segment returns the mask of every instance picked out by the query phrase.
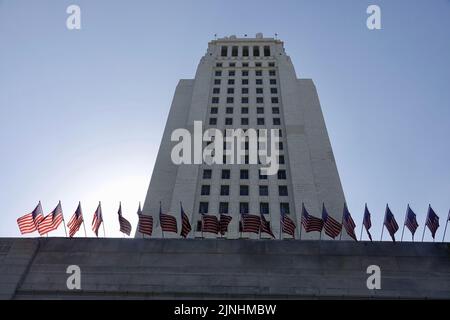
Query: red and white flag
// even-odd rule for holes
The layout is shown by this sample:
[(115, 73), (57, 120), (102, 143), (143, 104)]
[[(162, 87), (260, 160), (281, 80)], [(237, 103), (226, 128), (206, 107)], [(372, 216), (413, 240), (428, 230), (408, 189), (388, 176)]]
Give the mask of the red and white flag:
[(138, 215), (139, 220), (138, 225), (138, 230), (141, 234), (150, 236), (152, 235), (153, 227), (153, 217), (148, 215), (144, 215), (142, 212), (141, 208), (141, 204), (139, 202)]
[(72, 216), (67, 225), (69, 229), (69, 237), (73, 237), (79, 229), (83, 222), (83, 216), (81, 207), (81, 203), (79, 201), (79, 204), (75, 212)]
[(41, 203), (40, 200), (38, 204), (36, 207), (32, 212), (25, 215), (17, 219), (17, 221), (21, 234), (25, 234), (34, 232), (34, 231), (38, 230), (38, 226), (40, 222), (44, 219)]
[(100, 227), (103, 222), (102, 211), (101, 207), (101, 203), (99, 201), (99, 204), (94, 214), (92, 224), (92, 229), (98, 238), (98, 231)]
[(40, 222), (38, 226), (38, 230), (40, 235), (48, 234), (48, 233), (57, 229), (63, 221), (63, 213), (62, 209), (61, 202), (59, 202), (55, 209), (49, 214)]

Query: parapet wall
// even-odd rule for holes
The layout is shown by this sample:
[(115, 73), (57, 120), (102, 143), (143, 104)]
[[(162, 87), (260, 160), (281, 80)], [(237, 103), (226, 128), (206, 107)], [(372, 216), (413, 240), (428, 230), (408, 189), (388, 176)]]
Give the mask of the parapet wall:
[[(162, 298), (269, 298), (282, 299), (329, 298), (450, 298), (450, 244), (432, 243), (410, 243), (326, 241), (221, 240), (135, 239), (102, 239), (80, 238), (75, 239), (53, 238), (23, 239), (1, 238), (0, 243), (0, 299), (100, 299), (117, 298), (121, 299)], [(81, 290), (68, 290), (66, 282), (69, 276), (66, 272), (68, 265), (78, 265), (81, 270)], [(381, 290), (368, 290), (366, 283), (369, 276), (366, 272), (369, 265), (378, 265), (381, 270)]]

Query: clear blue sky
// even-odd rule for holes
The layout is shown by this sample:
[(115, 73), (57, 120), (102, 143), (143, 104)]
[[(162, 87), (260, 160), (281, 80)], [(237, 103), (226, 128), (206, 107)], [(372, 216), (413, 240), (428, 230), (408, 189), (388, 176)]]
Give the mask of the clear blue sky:
[[(365, 201), (372, 212), (374, 238), (379, 238), (385, 206), (388, 202), (399, 223), (403, 223), (406, 205), (410, 203), (421, 225), (415, 239), (420, 239), (426, 211), (430, 202), (441, 219), (437, 237), (440, 242), (450, 203), (450, 0), (399, 1), (363, 0), (331, 1), (124, 1), (0, 0), (0, 205), (1, 211), (0, 236), (19, 236), (16, 219), (31, 210), (40, 199), (47, 214), (61, 199), (67, 221), (81, 199), (88, 229), (98, 200), (102, 200), (107, 236), (119, 236), (116, 214), (119, 200), (123, 202), (124, 215), (135, 225), (138, 201), (144, 200), (174, 90), (180, 78), (193, 78), (198, 63), (214, 34), (225, 35), (262, 32), (268, 36), (278, 33), (292, 59), (299, 77), (313, 79), (318, 91), (349, 208), (359, 228)], [(70, 31), (65, 28), (66, 7), (77, 3), (82, 9), (82, 31)], [(366, 9), (369, 4), (378, 4), (382, 11), (382, 31), (369, 31), (366, 27)], [(54, 235), (64, 235), (62, 229)]]

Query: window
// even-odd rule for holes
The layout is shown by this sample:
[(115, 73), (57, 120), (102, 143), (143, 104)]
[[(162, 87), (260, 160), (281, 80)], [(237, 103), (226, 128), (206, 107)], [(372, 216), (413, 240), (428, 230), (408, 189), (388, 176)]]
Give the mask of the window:
[(227, 214), (229, 213), (228, 202), (220, 202), (219, 205), (219, 213), (222, 214)]
[(232, 87), (228, 88), (227, 89), (227, 94), (234, 94), (234, 88)]
[(249, 67), (249, 64), (248, 63), (244, 63), (243, 62), (242, 67)]
[(216, 71), (215, 72), (215, 76), (221, 77), (220, 76), (222, 75), (222, 71), (218, 70)]
[(247, 79), (242, 79), (242, 85), (248, 85), (249, 84), (249, 80)]
[(235, 75), (235, 71), (234, 70), (230, 70), (228, 73), (228, 74), (230, 77), (234, 77)]
[(233, 57), (237, 57), (238, 55), (238, 48), (237, 46), (233, 46), (232, 49), (232, 55)]
[(262, 70), (256, 70), (255, 72), (255, 76), (262, 76)]
[(270, 67), (275, 67), (275, 63), (273, 62), (271, 62), (267, 65)]
[(215, 79), (214, 82), (215, 85), (220, 85), (221, 83), (221, 79)]
[(243, 46), (243, 50), (242, 54), (244, 57), (248, 57), (249, 55), (249, 47), (247, 46)]
[(259, 94), (263, 94), (263, 88), (259, 87), (257, 88), (256, 89), (256, 93)]
[(276, 75), (276, 71), (274, 70), (269, 70), (269, 76), (275, 76)]
[(260, 46), (254, 46), (253, 49), (253, 56), (258, 57), (260, 56), (259, 47)]
[(233, 62), (231, 63), (229, 63), (229, 67), (234, 67), (237, 65)]
[(234, 103), (234, 98), (232, 97), (227, 97), (226, 102), (227, 104), (231, 104)]
[(273, 118), (273, 125), (280, 125), (281, 123), (280, 118)]
[(219, 97), (212, 97), (212, 103), (214, 104), (218, 104), (219, 102)]
[(245, 164), (249, 164), (249, 155), (245, 155), (244, 158), (244, 162)]
[(197, 232), (201, 232), (202, 230), (202, 222), (203, 221), (199, 220), (197, 222), (196, 230)]
[(280, 155), (278, 159), (278, 163), (281, 164), (285, 164), (285, 159), (283, 155)]
[(235, 80), (233, 79), (228, 79), (228, 85), (234, 85), (235, 84)]
[(256, 103), (260, 104), (264, 102), (264, 101), (263, 97), (257, 97), (256, 99)]
[(244, 104), (248, 104), (249, 100), (249, 98), (247, 97), (242, 97), (241, 99), (241, 103)]
[(247, 185), (241, 185), (240, 188), (240, 196), (248, 196), (249, 194), (249, 186)]
[(287, 186), (280, 186), (278, 187), (279, 191), (279, 196), (288, 196), (288, 190)]
[(248, 114), (248, 109), (249, 111), (248, 107), (242, 107), (241, 109), (241, 113), (244, 114)]
[(255, 62), (255, 67), (261, 67), (262, 65), (262, 63), (258, 62), (256, 64)]
[(247, 77), (249, 75), (249, 71), (247, 70), (242, 70), (242, 75), (243, 77)]
[(257, 125), (264, 125), (265, 123), (264, 118), (257, 118)]
[(278, 97), (272, 97), (271, 99), (271, 103), (275, 104), (279, 103)]
[(248, 125), (249, 121), (248, 122), (248, 118), (241, 118), (241, 125)]
[(216, 107), (212, 107), (211, 110), (211, 114), (217, 114), (218, 112), (218, 108)]
[(248, 214), (249, 212), (249, 207), (248, 202), (240, 202), (239, 205), (240, 214)]
[(231, 107), (227, 107), (226, 110), (226, 114), (233, 114), (233, 108)]
[(222, 180), (223, 179), (230, 179), (230, 170), (228, 169), (223, 169), (221, 173)]
[(242, 94), (248, 94), (249, 90), (248, 87), (243, 87), (241, 90)]
[(289, 203), (280, 203), (280, 211), (285, 214), (289, 214), (290, 212), (289, 207)]
[(220, 94), (220, 88), (216, 88), (218, 87), (214, 88), (213, 89), (213, 94)]
[(210, 169), (204, 169), (203, 172), (203, 179), (211, 179), (212, 175), (212, 170)]
[(257, 114), (263, 114), (264, 112), (264, 108), (262, 107), (257, 107)]
[(233, 123), (233, 119), (231, 118), (225, 118), (225, 125), (232, 125)]
[(199, 207), (199, 212), (200, 214), (204, 214), (208, 213), (208, 209), (209, 205), (208, 202), (200, 202)]
[(277, 107), (273, 107), (272, 109), (272, 113), (275, 114), (279, 114), (280, 113), (280, 109)]
[(278, 91), (276, 87), (272, 87), (271, 89), (270, 87), (271, 94), (277, 94)]
[(276, 79), (270, 79), (270, 84), (272, 85), (276, 85), (277, 82)]
[(262, 196), (267, 196), (269, 195), (268, 186), (264, 185), (260, 185), (259, 188), (259, 195)]
[(283, 142), (279, 142), (278, 145), (278, 150), (283, 150), (284, 149), (283, 144)]
[(216, 63), (216, 67), (221, 67), (224, 65), (221, 63)]
[(228, 53), (228, 47), (226, 46), (222, 46), (221, 49), (221, 55), (222, 57), (226, 57)]
[(263, 84), (263, 80), (261, 79), (257, 79), (255, 81), (257, 86), (258, 85), (262, 85)]
[(266, 57), (270, 56), (270, 46), (264, 46), (264, 56)]
[(209, 195), (210, 195), (210, 186), (208, 185), (202, 185), (201, 190), (201, 194), (202, 196)]
[(249, 171), (247, 169), (244, 169), (240, 170), (240, 179), (249, 179)]
[(269, 214), (269, 204), (266, 202), (261, 202), (260, 205), (260, 212), (261, 216), (263, 214)]
[(277, 176), (279, 180), (286, 180), (286, 171), (284, 170), (278, 170)]
[(216, 125), (217, 123), (217, 118), (210, 118), (209, 121), (209, 125)]
[(220, 194), (222, 196), (228, 196), (229, 194), (229, 185), (221, 185)]
[(267, 180), (268, 178), (268, 176), (261, 173), (261, 169), (259, 172), (259, 179), (262, 180)]

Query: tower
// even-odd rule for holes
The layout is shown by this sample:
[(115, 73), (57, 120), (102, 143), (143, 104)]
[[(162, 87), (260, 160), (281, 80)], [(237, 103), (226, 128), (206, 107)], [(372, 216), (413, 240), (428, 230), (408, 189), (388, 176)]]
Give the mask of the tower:
[[(209, 42), (207, 52), (201, 59), (194, 79), (180, 80), (177, 86), (157, 157), (143, 209), (144, 214), (153, 215), (155, 223), (153, 237), (162, 237), (158, 221), (160, 201), (163, 213), (170, 213), (177, 218), (179, 229), (181, 224), (180, 201), (189, 216), (193, 230), (188, 237), (217, 237), (201, 233), (201, 213), (232, 215), (232, 220), (224, 237), (229, 239), (244, 238), (258, 238), (258, 235), (239, 232), (240, 213), (263, 214), (270, 223), (276, 238), (280, 238), (280, 214), (282, 209), (296, 223), (296, 239), (300, 237), (300, 222), (303, 202), (311, 215), (320, 217), (323, 202), (331, 216), (340, 222), (345, 199), (314, 83), (311, 79), (298, 79), (290, 58), (286, 55), (282, 41), (257, 34), (255, 38), (225, 37)], [(279, 156), (279, 171), (273, 175), (261, 175), (259, 164), (192, 164), (175, 164), (170, 156), (177, 141), (171, 141), (172, 132), (181, 128), (194, 133), (194, 121), (201, 121), (204, 130), (211, 128), (222, 130), (235, 128), (276, 129), (280, 131)], [(316, 231), (308, 234), (302, 230), (301, 239), (318, 239), (319, 235)], [(174, 234), (164, 234), (166, 238), (180, 237)]]

